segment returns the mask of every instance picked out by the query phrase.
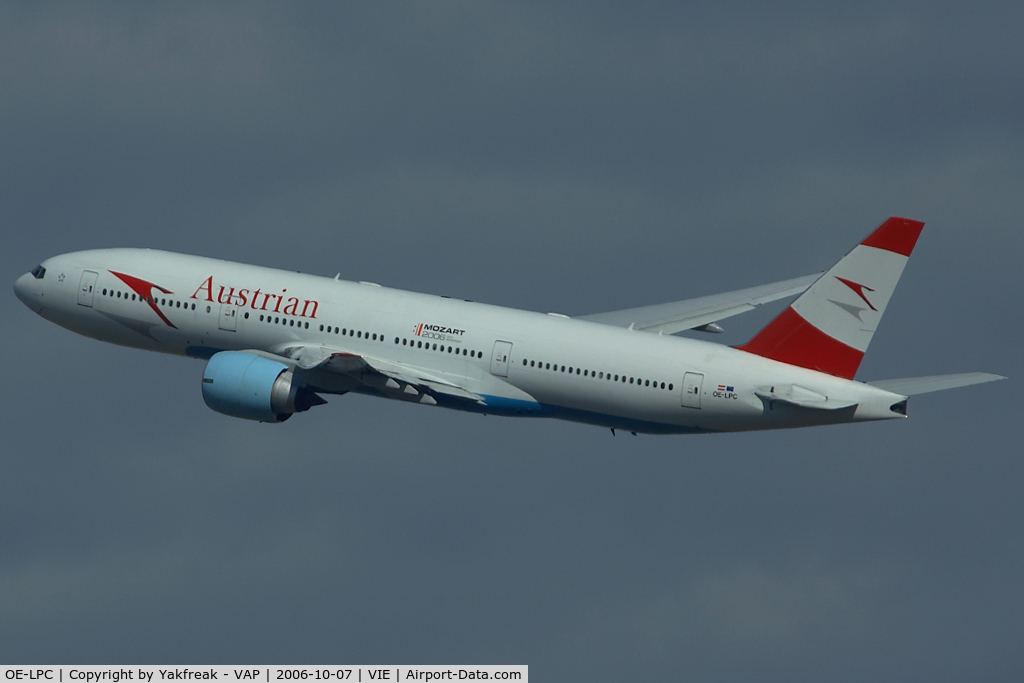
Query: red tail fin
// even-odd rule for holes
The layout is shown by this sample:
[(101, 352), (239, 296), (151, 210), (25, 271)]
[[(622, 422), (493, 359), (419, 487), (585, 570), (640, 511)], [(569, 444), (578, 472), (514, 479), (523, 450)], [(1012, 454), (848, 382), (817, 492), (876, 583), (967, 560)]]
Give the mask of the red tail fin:
[(782, 362), (851, 379), (855, 374), (924, 225), (923, 222), (892, 216), (826, 273), (791, 305), (745, 345), (737, 347), (744, 351)]

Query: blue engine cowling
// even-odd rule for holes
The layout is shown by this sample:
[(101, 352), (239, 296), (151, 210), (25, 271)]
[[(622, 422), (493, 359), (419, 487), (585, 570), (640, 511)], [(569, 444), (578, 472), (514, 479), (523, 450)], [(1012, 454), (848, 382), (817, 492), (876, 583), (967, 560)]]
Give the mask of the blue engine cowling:
[(216, 411), (230, 416), (270, 423), (283, 422), (296, 412), (308, 410), (311, 406), (326, 403), (323, 399), (298, 381), (288, 365), (245, 352), (223, 351), (215, 354), (210, 358), (204, 371), (202, 387), (203, 398), (208, 407)]

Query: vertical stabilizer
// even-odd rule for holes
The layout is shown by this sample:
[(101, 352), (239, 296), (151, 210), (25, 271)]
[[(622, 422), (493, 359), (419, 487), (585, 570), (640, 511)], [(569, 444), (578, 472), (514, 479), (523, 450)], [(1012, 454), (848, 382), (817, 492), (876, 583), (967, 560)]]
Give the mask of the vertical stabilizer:
[(923, 222), (892, 216), (819, 279), (789, 307), (740, 349), (767, 358), (849, 379), (853, 379), (924, 225)]

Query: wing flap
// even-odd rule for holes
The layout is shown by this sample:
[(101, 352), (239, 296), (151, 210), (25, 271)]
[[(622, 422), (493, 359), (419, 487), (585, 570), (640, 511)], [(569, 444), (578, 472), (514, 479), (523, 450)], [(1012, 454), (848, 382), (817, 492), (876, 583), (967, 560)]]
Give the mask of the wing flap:
[(299, 367), (308, 372), (325, 371), (345, 375), (363, 384), (382, 392), (408, 395), (412, 400), (423, 399), (423, 395), (442, 395), (451, 398), (484, 404), (483, 397), (466, 389), (440, 373), (421, 368), (354, 353), (341, 349), (323, 346), (303, 345), (288, 348), (284, 353), (295, 361)]
[(820, 277), (821, 273), (730, 292), (661, 304), (581, 316), (576, 319), (641, 330), (670, 334), (699, 327), (746, 312), (766, 303), (802, 293)]

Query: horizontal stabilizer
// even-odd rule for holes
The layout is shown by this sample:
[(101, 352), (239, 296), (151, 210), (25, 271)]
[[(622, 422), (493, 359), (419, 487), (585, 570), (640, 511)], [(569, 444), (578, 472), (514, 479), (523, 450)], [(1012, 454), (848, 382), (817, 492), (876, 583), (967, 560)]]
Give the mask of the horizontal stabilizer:
[(866, 382), (870, 385), (897, 394), (905, 396), (917, 395), (1006, 379), (1005, 377), (989, 373), (975, 372), (977, 373), (968, 373), (954, 374), (874, 381)]

